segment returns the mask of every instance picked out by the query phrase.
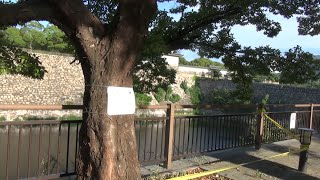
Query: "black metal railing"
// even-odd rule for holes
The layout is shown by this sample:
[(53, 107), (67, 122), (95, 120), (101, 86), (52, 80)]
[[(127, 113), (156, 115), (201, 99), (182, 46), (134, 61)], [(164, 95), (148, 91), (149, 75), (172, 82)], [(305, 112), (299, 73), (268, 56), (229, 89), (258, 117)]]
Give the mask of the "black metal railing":
[[(193, 116), (175, 116), (159, 117), (137, 118), (135, 120), (136, 137), (138, 152), (138, 158), (141, 164), (155, 164), (168, 161), (168, 154), (174, 159), (219, 150), (255, 144), (259, 117), (258, 113), (247, 113), (245, 114), (211, 115)], [(78, 151), (78, 134), (82, 120), (70, 121), (44, 120), (37, 120), (35, 121), (24, 121), (0, 122), (0, 179), (14, 179), (46, 176), (57, 177), (70, 175), (75, 173), (75, 164)], [(312, 115), (314, 120), (310, 120), (311, 111), (297, 111), (267, 112), (267, 115), (274, 119), (284, 128), (290, 129), (290, 118), (292, 113), (296, 113), (296, 121), (295, 128), (290, 131), (297, 134), (297, 129), (301, 127), (310, 127), (310, 122), (312, 122), (313, 128), (319, 130), (320, 111), (314, 110)], [(291, 137), (268, 120), (264, 120), (263, 135), (263, 143), (285, 140)], [(172, 138), (172, 142), (169, 141), (170, 137), (168, 125), (172, 120), (174, 122)], [(167, 149), (166, 142), (172, 143), (172, 153), (167, 153), (171, 150)]]
[[(288, 111), (286, 112), (268, 112), (266, 113), (269, 117), (273, 119), (278, 123), (285, 129), (288, 130), (286, 131), (278, 127), (273, 123), (269, 120), (267, 118), (264, 122), (264, 125), (263, 142), (272, 142), (281, 141), (283, 140), (295, 138), (299, 133), (298, 128), (306, 128), (310, 127), (310, 111)], [(294, 128), (290, 128), (290, 122), (291, 116), (294, 112), (296, 120), (295, 123)], [(287, 132), (290, 131), (292, 133)], [(314, 121), (317, 122), (319, 121)], [(313, 126), (316, 127), (318, 126)]]
[(254, 138), (253, 129), (255, 129), (256, 123), (256, 118), (254, 114), (242, 114), (238, 115), (227, 115), (205, 116), (183, 116), (175, 118), (175, 127), (174, 146), (173, 157), (181, 157), (195, 154), (208, 152), (241, 146), (252, 144), (254, 143)]
[(154, 117), (150, 118), (136, 118), (135, 123), (136, 138), (138, 153), (138, 158), (140, 162), (140, 163), (144, 164), (155, 163), (159, 163), (165, 161), (164, 149), (165, 145), (165, 137), (166, 117)]
[(0, 151), (2, 152), (0, 156), (6, 156), (1, 158), (0, 167), (0, 179), (15, 179), (35, 177), (46, 176), (54, 174), (57, 174), (57, 177), (74, 174), (75, 170), (76, 155), (78, 151), (78, 134), (82, 120), (73, 121), (37, 120), (35, 121), (24, 121), (0, 122)]

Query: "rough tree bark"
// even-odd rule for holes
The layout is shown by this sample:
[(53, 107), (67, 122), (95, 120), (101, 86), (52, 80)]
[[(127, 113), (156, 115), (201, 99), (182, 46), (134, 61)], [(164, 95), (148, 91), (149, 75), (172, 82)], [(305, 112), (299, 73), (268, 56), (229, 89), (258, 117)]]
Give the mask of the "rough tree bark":
[[(140, 168), (137, 155), (133, 115), (109, 116), (106, 113), (108, 99), (106, 95), (107, 86), (132, 87), (132, 77), (135, 61), (142, 46), (144, 37), (147, 32), (148, 24), (155, 10), (155, 2), (151, 1), (120, 1), (118, 17), (115, 17), (113, 26), (116, 27), (110, 31), (106, 30), (102, 32), (109, 32), (107, 36), (95, 36), (94, 31), (89, 28), (89, 32), (84, 31), (81, 35), (77, 34), (81, 46), (78, 46), (84, 55), (81, 62), (85, 79), (84, 107), (85, 107), (83, 115), (84, 122), (80, 130), (80, 155), (77, 164), (77, 174), (79, 179), (140, 179)], [(89, 38), (93, 34), (94, 39)]]
[(156, 0), (119, 0), (118, 13), (113, 19), (112, 23), (106, 26), (85, 7), (82, 0), (49, 0), (45, 1), (33, 0), (29, 0), (17, 4), (7, 5), (0, 4), (0, 25), (11, 25), (32, 20), (47, 20), (53, 23), (63, 30), (70, 39), (74, 42), (76, 49), (82, 68), (85, 80), (83, 120), (79, 138), (80, 148), (80, 154), (77, 160), (77, 171), (78, 179), (140, 179), (140, 168), (137, 155), (133, 115), (108, 116), (106, 112), (107, 108), (107, 86), (132, 87), (132, 75), (135, 61), (143, 44), (144, 38), (148, 30), (148, 25), (156, 10)]

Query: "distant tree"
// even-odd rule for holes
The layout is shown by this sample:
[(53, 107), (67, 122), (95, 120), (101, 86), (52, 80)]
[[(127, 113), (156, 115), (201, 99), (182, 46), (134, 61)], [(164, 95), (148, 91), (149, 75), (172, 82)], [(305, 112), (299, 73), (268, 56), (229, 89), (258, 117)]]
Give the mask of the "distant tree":
[(280, 73), (272, 73), (269, 75), (257, 75), (252, 79), (256, 82), (262, 82), (266, 81), (279, 82), (280, 80)]
[(311, 81), (315, 81), (319, 80), (319, 77), (318, 72), (320, 68), (320, 61), (318, 60), (313, 59), (313, 55), (309, 53), (305, 52), (302, 51), (301, 47), (297, 47), (292, 49), (285, 53), (284, 57), (281, 58), (279, 62), (280, 66), (279, 67), (279, 71), (281, 72), (280, 77), (280, 83), (292, 84), (296, 83), (297, 84), (303, 84), (307, 83)]
[(188, 61), (183, 57), (179, 57), (179, 65), (190, 65), (190, 62)]
[(7, 44), (15, 45), (14, 46), (23, 48), (27, 47), (27, 43), (26, 43), (21, 35), (21, 33), (19, 29), (14, 27), (9, 27), (4, 30), (1, 31), (2, 35), (1, 39), (5, 44), (5, 40)]
[(38, 58), (34, 55), (28, 53), (14, 46), (13, 44), (16, 43), (20, 44), (21, 46), (25, 45), (20, 34), (20, 32), (13, 28), (7, 29), (11, 34), (9, 41), (7, 35), (4, 30), (0, 28), (0, 75), (7, 74), (20, 74), (28, 77), (40, 79), (43, 77), (45, 70)]
[(68, 53), (73, 53), (74, 49), (64, 32), (61, 31), (57, 26), (53, 25), (48, 25), (43, 31), (43, 33), (45, 37), (47, 42), (46, 45), (46, 50), (59, 52)]
[(216, 66), (223, 66), (223, 64), (218, 62), (215, 62), (207, 58), (197, 58), (195, 59), (191, 61), (190, 60), (190, 65), (203, 67)]
[(43, 49), (45, 46), (46, 48), (46, 39), (44, 33), (42, 32), (44, 28), (44, 26), (38, 22), (34, 21), (32, 21), (27, 23), (20, 28), (20, 33), (23, 39), (26, 44), (24, 48), (33, 49)]
[(176, 70), (169, 68), (168, 69), (168, 65), (164, 59), (159, 56), (153, 56), (155, 57), (149, 56), (145, 56), (147, 57), (141, 58), (144, 60), (139, 60), (136, 65), (134, 70), (133, 79), (133, 87), (135, 91), (140, 93), (147, 92), (154, 92), (159, 88), (167, 89), (169, 85), (173, 84), (175, 82), (176, 74)]

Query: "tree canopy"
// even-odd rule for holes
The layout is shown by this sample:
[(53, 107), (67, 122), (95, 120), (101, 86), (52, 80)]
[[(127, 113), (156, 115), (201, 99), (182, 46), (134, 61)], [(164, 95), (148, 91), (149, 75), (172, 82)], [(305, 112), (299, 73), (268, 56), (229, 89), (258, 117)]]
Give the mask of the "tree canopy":
[[(313, 80), (317, 78), (314, 71), (318, 65), (299, 47), (295, 47), (282, 55), (280, 51), (269, 46), (254, 48), (241, 46), (236, 40), (231, 32), (231, 28), (235, 25), (246, 25), (251, 24), (256, 26), (257, 31), (262, 31), (267, 37), (275, 37), (281, 30), (281, 24), (268, 18), (270, 14), (280, 15), (286, 18), (296, 17), (299, 24), (298, 30), (301, 35), (317, 35), (319, 32), (319, 1), (276, 1), (264, 0), (258, 1), (247, 0), (239, 2), (231, 0), (221, 1), (211, 1), (207, 0), (195, 1), (191, 0), (187, 1), (159, 0), (158, 3), (166, 7), (165, 9), (159, 9), (150, 24), (144, 47), (140, 57), (136, 64), (136, 72), (152, 67), (155, 70), (147, 72), (147, 78), (153, 76), (150, 81), (145, 81), (147, 85), (143, 87), (140, 85), (139, 91), (151, 91), (157, 89), (150, 86), (156, 79), (161, 80), (155, 76), (161, 76), (162, 71), (170, 72), (170, 76), (163, 74), (162, 79), (167, 79), (164, 85), (174, 82), (171, 77), (175, 73), (166, 69), (159, 57), (163, 54), (182, 49), (193, 50), (197, 50), (201, 56), (206, 58), (198, 58), (190, 62), (184, 61), (181, 63), (198, 66), (221, 65), (212, 62), (207, 59), (208, 58), (221, 58), (227, 68), (232, 71), (235, 82), (252, 82), (252, 77), (256, 75), (268, 75), (271, 71), (278, 70), (283, 71), (282, 82), (289, 83), (298, 83), (308, 80)], [(18, 47), (53, 50), (63, 52), (68, 52), (72, 51), (63, 33), (55, 26), (44, 27), (39, 23), (35, 22), (31, 22), (24, 25), (19, 29), (14, 27), (9, 27), (5, 31), (11, 44)], [(118, 17), (118, 12), (119, 2), (110, 0), (98, 1), (93, 1), (83, 0), (84, 3), (90, 11), (98, 17), (106, 27), (110, 30)], [(19, 1), (21, 5), (31, 8), (37, 5), (34, 0), (29, 2)], [(289, 72), (299, 70), (292, 67), (307, 67), (304, 72), (294, 73), (294, 76), (287, 76)], [(6, 23), (4, 18), (1, 19), (3, 25), (14, 25), (9, 18)], [(292, 56), (287, 56), (288, 53), (296, 53), (296, 59)], [(39, 17), (32, 19), (41, 20), (45, 20), (47, 18)], [(151, 59), (151, 63), (145, 64), (146, 59)], [(136, 80), (142, 80), (142, 77), (136, 77)], [(26, 18), (32, 18), (26, 15)]]
[[(106, 111), (109, 100), (106, 94), (106, 87), (110, 86), (127, 87), (132, 87), (133, 72), (137, 70), (133, 67), (148, 68), (159, 68), (156, 63), (144, 66), (147, 59), (151, 59), (157, 62), (163, 54), (183, 49), (197, 51), (201, 57), (212, 58), (221, 58), (227, 68), (233, 72), (234, 81), (238, 83), (238, 89), (247, 93), (254, 74), (266, 74), (278, 69), (292, 75), (292, 68), (301, 67), (308, 69), (316, 66), (308, 54), (296, 47), (283, 55), (280, 51), (268, 46), (255, 48), (241, 46), (232, 35), (231, 28), (235, 25), (246, 25), (251, 24), (256, 26), (257, 31), (262, 31), (267, 37), (275, 37), (281, 30), (281, 24), (268, 18), (268, 14), (274, 14), (289, 18), (295, 16), (299, 24), (298, 30), (301, 35), (317, 35), (320, 31), (320, 2), (316, 0), (298, 0), (294, 1), (284, 0), (215, 0), (106, 0), (20, 0), (14, 3), (0, 3), (0, 26), (12, 26), (25, 23), (33, 20), (45, 20), (52, 23), (62, 30), (73, 44), (83, 72), (85, 81), (83, 119), (79, 135), (79, 154), (77, 162), (77, 174), (80, 179), (140, 179), (140, 169), (138, 163), (134, 131), (134, 117), (130, 115), (108, 115)], [(11, 64), (16, 65), (17, 59), (10, 45), (5, 43), (1, 48), (1, 66), (10, 60)], [(297, 70), (302, 78), (297, 80), (302, 81), (315, 74), (305, 71)], [(26, 44), (30, 46), (31, 35), (26, 34), (25, 39)], [(158, 9), (157, 5), (164, 4), (172, 4), (163, 9)], [(245, 98), (250, 96), (245, 93), (237, 93)], [(40, 27), (32, 25), (32, 29)], [(166, 76), (159, 76), (160, 80)]]

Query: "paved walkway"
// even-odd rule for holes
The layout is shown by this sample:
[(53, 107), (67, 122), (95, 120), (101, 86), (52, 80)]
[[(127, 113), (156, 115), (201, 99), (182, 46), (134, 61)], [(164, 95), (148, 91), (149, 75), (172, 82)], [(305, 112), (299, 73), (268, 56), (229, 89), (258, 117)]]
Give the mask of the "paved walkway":
[[(160, 176), (170, 173), (183, 173), (185, 170), (199, 167), (205, 170), (208, 170), (224, 168), (244, 163), (260, 160), (265, 158), (292, 150), (296, 150), (300, 147), (300, 143), (296, 140), (288, 140), (269, 144), (264, 144), (260, 150), (257, 150), (253, 147), (243, 147), (230, 149), (216, 152), (206, 155), (194, 157), (178, 160), (173, 162), (173, 167), (170, 171), (158, 165), (146, 166), (141, 168), (141, 174), (144, 179), (160, 179)], [(307, 173), (302, 173), (297, 170), (299, 159), (299, 155), (297, 154), (270, 159), (246, 165), (219, 173), (221, 175), (237, 180), (264, 179), (310, 180), (320, 180), (320, 134), (318, 134), (313, 136), (309, 152), (309, 158), (307, 166)], [(75, 177), (69, 177), (61, 178), (59, 179), (68, 180), (75, 179)]]
[[(226, 168), (240, 164), (260, 160), (275, 155), (289, 151), (296, 150), (300, 147), (300, 143), (296, 140), (288, 140), (284, 141), (263, 145), (261, 149), (256, 151), (254, 147), (246, 147), (230, 149), (213, 153), (203, 156), (184, 159), (173, 162), (173, 169), (169, 171), (159, 166), (149, 166), (143, 167), (141, 171), (143, 177), (149, 177), (145, 179), (151, 179), (157, 177), (161, 174), (182, 172), (187, 169), (191, 169), (197, 167), (207, 170)], [(279, 157), (241, 166), (241, 167), (219, 173), (221, 175), (237, 180), (264, 179), (290, 179), (305, 180), (320, 179), (320, 134), (316, 134), (312, 139), (312, 143), (310, 147), (307, 168), (307, 173), (302, 173), (297, 171), (299, 159), (299, 154), (291, 154), (288, 156)]]

